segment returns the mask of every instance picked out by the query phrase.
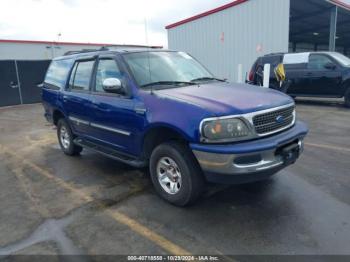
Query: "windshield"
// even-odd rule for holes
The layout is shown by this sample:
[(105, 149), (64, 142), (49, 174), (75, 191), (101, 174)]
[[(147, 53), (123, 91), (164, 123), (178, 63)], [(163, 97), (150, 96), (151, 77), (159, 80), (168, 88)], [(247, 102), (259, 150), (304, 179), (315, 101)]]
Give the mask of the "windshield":
[(334, 58), (340, 63), (344, 66), (350, 66), (350, 58), (347, 57), (339, 53), (331, 53), (331, 56)]
[(174, 86), (194, 84), (195, 81), (208, 80), (214, 80), (213, 75), (209, 72), (198, 62), (186, 53), (180, 52), (175, 52), (159, 51), (153, 52), (148, 52), (130, 53), (124, 55), (125, 60), (129, 67), (138, 85), (144, 88), (154, 85)]

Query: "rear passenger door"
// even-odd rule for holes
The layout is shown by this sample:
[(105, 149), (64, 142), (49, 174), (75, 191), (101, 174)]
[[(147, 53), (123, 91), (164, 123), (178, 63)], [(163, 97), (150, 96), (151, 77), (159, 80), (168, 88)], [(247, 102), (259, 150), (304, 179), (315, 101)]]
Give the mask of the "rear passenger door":
[(290, 80), (290, 84), (288, 88), (287, 93), (291, 95), (302, 94), (304, 93), (305, 89), (305, 85), (307, 85), (309, 80), (307, 74), (306, 76), (307, 68), (306, 69), (307, 65), (306, 63), (298, 63), (296, 64), (287, 64), (285, 65), (286, 77), (289, 82)]
[(82, 60), (77, 60), (74, 65), (70, 75), (69, 84), (67, 90), (63, 91), (62, 98), (63, 103), (74, 133), (81, 135), (89, 135), (90, 131), (90, 123), (93, 116), (91, 108), (91, 91), (90, 91), (92, 75), (95, 63), (95, 59), (86, 59)]

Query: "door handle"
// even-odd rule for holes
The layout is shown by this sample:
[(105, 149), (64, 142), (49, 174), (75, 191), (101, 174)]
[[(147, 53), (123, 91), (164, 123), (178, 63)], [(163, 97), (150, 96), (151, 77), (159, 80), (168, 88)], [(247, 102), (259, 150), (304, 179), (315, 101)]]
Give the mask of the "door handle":
[(68, 98), (68, 96), (64, 95), (63, 96), (63, 101), (66, 102), (67, 102)]
[(19, 86), (16, 82), (12, 81), (10, 83), (10, 87), (13, 88), (18, 88)]
[(92, 103), (93, 107), (98, 109), (102, 111), (109, 112), (112, 110), (106, 106), (101, 105), (103, 104), (97, 103)]

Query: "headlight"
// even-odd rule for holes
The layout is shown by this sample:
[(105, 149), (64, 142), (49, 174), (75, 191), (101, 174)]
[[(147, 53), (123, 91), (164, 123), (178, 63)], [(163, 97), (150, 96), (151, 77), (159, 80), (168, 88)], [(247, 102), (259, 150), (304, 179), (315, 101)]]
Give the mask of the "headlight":
[(245, 122), (238, 118), (231, 118), (227, 119), (221, 119), (204, 121), (202, 124), (202, 141), (209, 142), (223, 142), (228, 141), (243, 140), (252, 135), (251, 129), (247, 126)]

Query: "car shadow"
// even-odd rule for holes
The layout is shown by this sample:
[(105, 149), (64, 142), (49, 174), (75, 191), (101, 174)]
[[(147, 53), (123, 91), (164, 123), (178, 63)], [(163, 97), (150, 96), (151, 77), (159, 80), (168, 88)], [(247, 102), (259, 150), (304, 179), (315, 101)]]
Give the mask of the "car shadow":
[(345, 108), (344, 101), (339, 99), (335, 100), (336, 99), (331, 100), (317, 99), (300, 98), (296, 98), (295, 101), (297, 105), (300, 104), (300, 105), (311, 106), (315, 106), (330, 107), (341, 108)]

